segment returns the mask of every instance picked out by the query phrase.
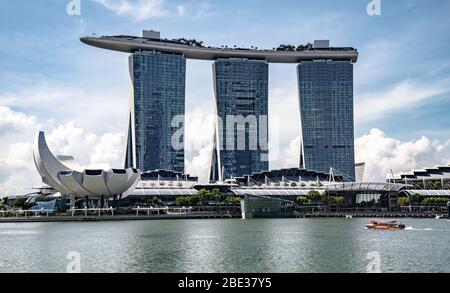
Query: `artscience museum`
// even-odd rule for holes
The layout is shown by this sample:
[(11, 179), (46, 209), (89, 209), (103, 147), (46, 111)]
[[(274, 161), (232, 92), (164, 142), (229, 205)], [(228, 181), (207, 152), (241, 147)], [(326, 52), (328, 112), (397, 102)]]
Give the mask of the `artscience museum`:
[(133, 168), (104, 170), (100, 169), (83, 169), (77, 164), (72, 156), (57, 156), (53, 155), (48, 146), (46, 141), (44, 132), (39, 132), (35, 139), (33, 156), (36, 167), (44, 183), (48, 185), (56, 192), (76, 198), (82, 197), (85, 198), (91, 198), (104, 200), (113, 199), (119, 199), (128, 195), (134, 190), (140, 179), (140, 174), (139, 170)]

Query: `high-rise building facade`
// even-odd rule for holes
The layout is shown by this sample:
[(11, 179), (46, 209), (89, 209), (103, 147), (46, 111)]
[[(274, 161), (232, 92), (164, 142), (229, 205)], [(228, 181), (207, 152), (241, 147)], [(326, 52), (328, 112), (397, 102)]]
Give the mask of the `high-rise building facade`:
[(222, 180), (268, 170), (268, 65), (266, 61), (242, 59), (219, 59), (213, 64), (214, 86), (216, 101), (217, 119), (215, 140), (211, 163), (211, 180)]
[(298, 66), (298, 78), (302, 136), (301, 151), (301, 167), (317, 171), (327, 172), (332, 168), (344, 174), (350, 179), (355, 180), (354, 135), (353, 92), (353, 66), (351, 61), (301, 61)]
[[(182, 55), (153, 52), (135, 52), (129, 58), (130, 73), (133, 86), (133, 93), (130, 103), (130, 112), (125, 167), (134, 167), (143, 171), (147, 171), (160, 169), (184, 172), (184, 136), (183, 129), (185, 109), (185, 90), (186, 60)], [(172, 139), (178, 136), (176, 145)]]

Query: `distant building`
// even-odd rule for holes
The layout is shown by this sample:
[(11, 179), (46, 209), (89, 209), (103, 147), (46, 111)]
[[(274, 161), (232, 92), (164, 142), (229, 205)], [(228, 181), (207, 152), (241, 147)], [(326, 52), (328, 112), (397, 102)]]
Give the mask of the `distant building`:
[(364, 162), (362, 163), (356, 163), (355, 166), (355, 182), (363, 182), (364, 178), (365, 164)]
[(134, 190), (139, 181), (140, 171), (133, 168), (104, 170), (98, 169), (79, 169), (72, 156), (63, 156), (64, 160), (58, 158), (52, 154), (46, 142), (44, 132), (39, 132), (36, 136), (34, 145), (33, 156), (36, 167), (44, 183), (50, 188), (64, 196), (70, 196), (73, 198), (86, 198), (86, 206), (89, 203), (88, 198), (100, 199), (101, 206), (106, 205), (107, 201), (125, 197)]
[(210, 179), (214, 181), (227, 179), (265, 170), (268, 170), (268, 64), (264, 61), (241, 59), (220, 59), (215, 62), (213, 66), (214, 85), (216, 100), (217, 114), (220, 119), (216, 124), (216, 131), (214, 147), (212, 158)]
[[(211, 157), (210, 180), (219, 181), (268, 170), (268, 153), (264, 146), (268, 137), (267, 121), (260, 121), (260, 117), (268, 114), (268, 63), (283, 63), (298, 64), (298, 73), (302, 136), (299, 167), (328, 173), (331, 167), (355, 181), (353, 111), (353, 64), (358, 60), (358, 50), (350, 47), (330, 47), (330, 40), (318, 40), (305, 46), (282, 45), (272, 50), (253, 48), (205, 47), (201, 41), (182, 39), (162, 39), (159, 32), (148, 30), (140, 37), (125, 35), (80, 38), (83, 43), (105, 49), (130, 53), (130, 73), (132, 78), (134, 93), (131, 101), (125, 166), (138, 168), (144, 171), (159, 169), (173, 170), (179, 172), (184, 172), (184, 150), (173, 147), (171, 138), (178, 129), (171, 124), (173, 117), (184, 115), (186, 59), (207, 60), (214, 61), (214, 87), (217, 113), (223, 121), (222, 130), (217, 123), (214, 141), (214, 151)], [(257, 128), (244, 122), (244, 126), (227, 127), (227, 115), (241, 116), (245, 119), (252, 115), (258, 119)], [(244, 150), (227, 148), (228, 137), (235, 138), (235, 130), (244, 128), (246, 143)], [(256, 134), (259, 146), (254, 150), (248, 146), (249, 138)], [(182, 149), (184, 141), (184, 135), (178, 141)]]
[(243, 219), (259, 218), (287, 218), (294, 217), (294, 202), (288, 200), (277, 198), (265, 196), (253, 195), (245, 195), (241, 202), (241, 210)]
[(288, 185), (293, 183), (299, 187), (303, 184), (310, 185), (320, 185), (331, 181), (336, 182), (343, 182), (345, 179), (341, 176), (334, 173), (330, 179), (330, 173), (296, 168), (291, 168), (289, 169), (283, 169), (267, 171), (257, 172), (247, 175), (235, 178), (235, 179), (240, 185), (247, 186), (257, 185), (270, 186), (278, 185), (282, 186), (286, 184)]
[[(185, 88), (186, 60), (182, 55), (153, 52), (136, 52), (129, 57), (130, 73), (133, 86), (133, 95), (130, 102), (130, 110), (125, 167), (133, 167), (144, 171), (160, 169), (174, 170), (180, 172), (184, 172), (184, 131), (179, 139), (180, 148), (175, 148), (172, 142), (172, 138), (177, 131), (183, 131), (185, 108)], [(181, 121), (179, 125), (171, 125), (177, 116)]]
[(313, 61), (301, 61), (298, 67), (298, 74), (300, 109), (302, 135), (300, 167), (312, 170), (328, 172), (332, 167), (355, 181), (354, 134), (353, 95), (353, 66), (351, 61), (344, 61), (317, 60)]
[(448, 197), (450, 201), (450, 166), (438, 166), (436, 167), (412, 170), (408, 172), (403, 172), (395, 176), (390, 175), (387, 179), (387, 182), (398, 183), (404, 184), (408, 186), (404, 193), (410, 195), (420, 195), (424, 197)]
[(193, 188), (198, 182), (198, 178), (179, 172), (168, 170), (154, 170), (141, 173), (141, 180), (134, 190), (125, 201), (133, 201), (133, 199), (138, 199), (147, 198), (151, 199), (156, 197), (163, 201), (164, 204), (174, 204), (175, 200), (178, 196), (193, 196), (197, 194), (197, 190)]
[[(436, 167), (412, 170), (408, 172), (403, 172), (395, 176), (392, 170), (391, 171), (387, 178), (387, 182), (391, 184), (402, 184), (406, 187), (399, 192), (399, 197), (409, 197), (409, 205), (400, 207), (404, 211), (417, 211), (422, 212), (427, 211), (431, 214), (439, 214), (449, 213), (448, 206), (450, 202), (450, 166), (438, 166)], [(440, 199), (436, 201), (431, 200), (432, 204), (426, 202), (428, 198)]]
[(193, 177), (188, 174), (185, 174), (181, 172), (179, 172), (168, 170), (153, 170), (155, 171), (151, 171), (143, 172), (141, 175), (141, 181), (145, 182), (148, 181), (161, 181), (182, 182), (192, 182), (197, 183), (198, 181), (198, 177)]

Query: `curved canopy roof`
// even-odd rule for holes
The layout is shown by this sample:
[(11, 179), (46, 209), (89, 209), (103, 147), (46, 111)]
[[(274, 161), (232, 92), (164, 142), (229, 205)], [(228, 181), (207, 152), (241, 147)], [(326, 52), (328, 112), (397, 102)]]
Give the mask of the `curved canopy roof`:
[[(233, 189), (232, 192), (237, 195), (240, 196), (248, 195), (263, 196), (307, 196), (310, 190), (308, 189)], [(313, 189), (319, 192), (320, 194), (324, 194), (325, 190), (323, 189)]]
[(450, 177), (450, 166), (437, 166), (437, 167), (422, 169), (424, 170), (413, 170), (409, 172), (401, 173), (395, 179), (403, 180), (407, 181), (422, 180), (432, 180), (449, 179)]
[(418, 195), (426, 197), (450, 197), (450, 190), (405, 190), (401, 192), (410, 196), (414, 195)]
[(398, 192), (403, 189), (404, 189), (409, 185), (401, 184), (388, 183), (378, 182), (343, 182), (345, 183), (331, 184), (325, 186), (328, 192), (375, 192), (377, 193), (382, 192)]
[(168, 189), (170, 188), (162, 189), (144, 189), (139, 188), (134, 190), (131, 194), (131, 195), (138, 196), (192, 196), (197, 194), (197, 190), (193, 189)]
[(197, 47), (166, 40), (158, 40), (128, 36), (103, 36), (101, 37), (85, 37), (80, 39), (83, 43), (100, 48), (117, 51), (131, 53), (138, 51), (154, 51), (184, 55), (184, 57), (189, 59), (210, 60), (216, 60), (222, 58), (245, 58), (259, 60), (264, 60), (270, 63), (298, 63), (302, 61), (321, 60), (319, 59), (350, 61), (356, 64), (358, 56), (358, 52), (352, 48), (338, 48), (316, 49), (301, 51), (287, 51), (265, 50), (250, 49), (228, 48)]

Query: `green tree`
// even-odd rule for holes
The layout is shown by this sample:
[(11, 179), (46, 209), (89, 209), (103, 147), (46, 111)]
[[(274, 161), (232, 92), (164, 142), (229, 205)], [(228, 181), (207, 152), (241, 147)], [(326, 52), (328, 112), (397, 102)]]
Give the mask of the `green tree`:
[(200, 202), (203, 204), (207, 203), (212, 197), (212, 193), (208, 190), (204, 189), (202, 189), (198, 191), (197, 194), (198, 197)]
[(196, 195), (194, 196), (192, 196), (188, 197), (189, 203), (192, 205), (197, 205), (202, 202), (201, 201), (201, 200), (200, 196)]
[(344, 205), (345, 202), (345, 198), (342, 196), (338, 196), (340, 197), (335, 197), (335, 201), (336, 205), (340, 207), (340, 206)]
[(427, 197), (429, 198), (425, 198), (422, 202), (423, 205), (444, 205), (446, 204), (448, 200), (447, 198), (437, 197)]
[(160, 206), (162, 205), (162, 201), (161, 199), (157, 197), (153, 197), (152, 202), (153, 205), (156, 206)]
[(321, 196), (319, 192), (315, 190), (310, 190), (307, 195), (307, 199), (308, 198), (310, 202), (316, 202), (321, 200)]
[(410, 196), (410, 202), (414, 204), (418, 204), (422, 202), (423, 200), (423, 196), (422, 196), (419, 194), (414, 194)]
[(2, 198), (1, 200), (0, 198), (0, 210), (6, 210), (8, 207), (6, 202), (6, 198)]
[(175, 203), (176, 205), (180, 207), (182, 206), (186, 206), (190, 205), (190, 201), (189, 197), (181, 196), (180, 196), (176, 198)]
[(240, 197), (233, 197), (229, 196), (231, 197), (227, 197), (225, 201), (227, 204), (234, 205), (240, 205), (241, 199)]
[(329, 196), (325, 194), (324, 194), (320, 196), (320, 201), (325, 204), (334, 204), (335, 202), (335, 198), (331, 196)]
[(407, 197), (399, 197), (398, 200), (398, 205), (401, 206), (409, 206), (410, 204), (410, 199)]
[(31, 204), (27, 203), (26, 204), (27, 198), (15, 198), (13, 201), (13, 205), (18, 209), (27, 210), (31, 208), (32, 206)]
[(297, 196), (296, 200), (297, 202), (298, 203), (303, 205), (308, 203), (310, 202), (308, 198), (304, 196)]
[(175, 200), (175, 205), (179, 207), (186, 206), (188, 202), (186, 198), (187, 197), (182, 196), (178, 196)]
[(221, 191), (217, 188), (214, 188), (211, 192), (211, 197), (216, 201), (214, 202), (218, 203), (222, 201), (222, 195)]

